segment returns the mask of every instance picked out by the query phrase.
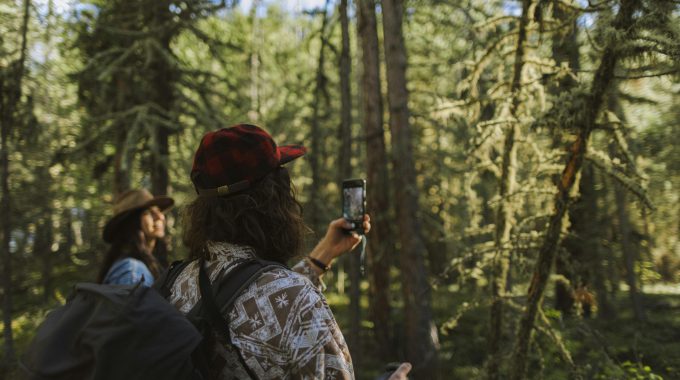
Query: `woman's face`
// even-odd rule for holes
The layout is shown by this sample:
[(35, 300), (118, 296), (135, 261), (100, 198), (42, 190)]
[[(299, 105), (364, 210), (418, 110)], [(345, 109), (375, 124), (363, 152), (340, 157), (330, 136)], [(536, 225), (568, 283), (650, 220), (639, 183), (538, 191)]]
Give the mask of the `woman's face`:
[(165, 217), (164, 215), (157, 206), (152, 206), (144, 211), (141, 215), (141, 224), (142, 230), (147, 240), (157, 239), (165, 237)]

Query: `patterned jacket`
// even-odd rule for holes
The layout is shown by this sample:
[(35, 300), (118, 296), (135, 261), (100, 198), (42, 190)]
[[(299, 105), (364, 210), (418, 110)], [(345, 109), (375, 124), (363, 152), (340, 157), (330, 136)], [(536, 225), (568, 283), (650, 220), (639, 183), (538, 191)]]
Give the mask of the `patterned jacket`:
[[(302, 260), (290, 270), (277, 269), (264, 273), (237, 298), (232, 309), (229, 313), (230, 329), (233, 346), (217, 342), (209, 360), (222, 379), (249, 379), (248, 375), (234, 350), (239, 350), (247, 366), (260, 379), (354, 379), (351, 357), (345, 340), (321, 290), (322, 284), (307, 260)], [(234, 262), (246, 258), (254, 257), (254, 251), (249, 247), (212, 242), (207, 245), (210, 256), (206, 269), (212, 283), (234, 268)], [(198, 265), (194, 261), (184, 269), (175, 282), (170, 300), (180, 311), (186, 314), (201, 299), (198, 287)]]

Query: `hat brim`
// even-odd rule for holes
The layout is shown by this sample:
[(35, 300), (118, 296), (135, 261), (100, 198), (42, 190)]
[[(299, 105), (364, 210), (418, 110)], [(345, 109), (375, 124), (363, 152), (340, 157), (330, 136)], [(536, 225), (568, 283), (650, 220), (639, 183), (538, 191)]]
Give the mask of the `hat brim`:
[(137, 207), (126, 210), (113, 216), (107, 223), (104, 228), (102, 236), (104, 241), (111, 244), (115, 236), (115, 233), (118, 229), (121, 223), (125, 221), (130, 216), (137, 211), (151, 207), (156, 206), (163, 212), (168, 211), (174, 204), (174, 199), (167, 196), (157, 196), (147, 202)]
[(280, 159), (279, 164), (282, 165), (302, 156), (308, 151), (304, 146), (298, 145), (286, 145), (284, 146), (279, 146), (278, 149), (280, 155)]

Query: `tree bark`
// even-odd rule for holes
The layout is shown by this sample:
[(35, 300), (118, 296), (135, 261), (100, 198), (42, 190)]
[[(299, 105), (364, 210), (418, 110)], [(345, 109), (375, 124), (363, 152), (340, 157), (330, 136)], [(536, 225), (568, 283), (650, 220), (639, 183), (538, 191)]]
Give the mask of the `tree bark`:
[(518, 110), (520, 103), (521, 83), (522, 71), (524, 66), (525, 44), (527, 37), (527, 26), (530, 20), (529, 12), (531, 5), (531, 0), (522, 0), (522, 13), (519, 24), (511, 89), (512, 101), (510, 111), (510, 115), (513, 120), (506, 130), (503, 152), (500, 184), (499, 189), (500, 203), (496, 214), (495, 233), (495, 242), (496, 252), (493, 264), (491, 285), (492, 303), (490, 311), (489, 358), (487, 369), (488, 379), (495, 380), (500, 378), (499, 370), (501, 362), (501, 343), (503, 327), (503, 305), (506, 289), (510, 259), (511, 231), (514, 220), (514, 212), (509, 195), (514, 192), (516, 177), (517, 148), (515, 143), (520, 131), (518, 119)]
[(13, 366), (16, 357), (14, 346), (12, 327), (12, 255), (10, 249), (12, 226), (11, 194), (9, 185), (10, 181), (9, 143), (12, 128), (17, 122), (15, 113), (20, 102), (22, 91), (22, 81), (24, 76), (27, 45), (28, 24), (30, 13), (30, 0), (24, 0), (22, 24), (21, 28), (20, 55), (18, 59), (12, 62), (8, 69), (10, 73), (6, 77), (11, 79), (9, 83), (0, 81), (0, 91), (2, 91), (0, 102), (0, 120), (2, 124), (0, 128), (1, 148), (0, 159), (0, 186), (2, 190), (2, 199), (0, 203), (2, 230), (3, 284), (3, 301), (2, 306), (3, 310), (4, 366)]
[[(565, 277), (570, 282), (556, 281), (555, 286), (555, 308), (560, 311), (564, 317), (572, 314), (574, 304), (573, 285), (574, 274), (572, 269), (574, 264), (574, 257), (578, 255), (573, 252), (574, 249), (583, 252), (593, 248), (583, 246), (584, 244), (591, 245), (592, 242), (577, 238), (571, 248), (566, 246), (557, 254), (555, 268), (556, 273)], [(579, 54), (579, 47), (577, 38), (578, 32), (578, 25), (575, 18), (566, 34), (557, 32), (552, 35), (552, 53), (556, 66), (561, 66), (566, 63), (572, 72), (576, 72), (580, 69)], [(555, 85), (550, 88), (552, 95), (556, 97), (561, 93), (572, 90), (577, 84), (572, 75), (564, 75)], [(559, 21), (571, 16), (562, 8), (561, 3), (553, 3), (553, 18)], [(560, 133), (554, 133), (552, 148), (557, 148), (563, 145)], [(580, 215), (576, 215), (577, 211), (573, 207), (568, 211), (570, 220), (582, 219)], [(582, 181), (580, 187), (592, 185)], [(588, 214), (595, 210), (582, 210)], [(560, 179), (557, 175), (555, 181)]]
[[(638, 246), (630, 240), (635, 232), (631, 224), (628, 210), (627, 191), (620, 183), (614, 182), (614, 193), (618, 226), (619, 241), (624, 260), (626, 271), (625, 280), (629, 288), (628, 292), (635, 318), (639, 321), (645, 321), (646, 317), (641, 292), (638, 286), (635, 265), (639, 252)], [(613, 93), (609, 98), (609, 107), (617, 116), (622, 121), (622, 125), (625, 125), (625, 115), (618, 98)], [(615, 156), (617, 150), (616, 146), (613, 142), (609, 147), (611, 156)], [(633, 154), (629, 150), (628, 154)]]
[(586, 213), (585, 210), (598, 210), (598, 203), (599, 195), (595, 185), (597, 179), (594, 168), (590, 165), (583, 168), (580, 187), (580, 193), (584, 200), (583, 205), (584, 210), (582, 217), (584, 222), (583, 232), (586, 243), (585, 252), (592, 252), (593, 259), (589, 260), (592, 264), (590, 278), (592, 281), (598, 307), (598, 318), (605, 319), (610, 319), (614, 317), (614, 309), (609, 299), (605, 281), (605, 277), (606, 269), (604, 264), (605, 256), (600, 242), (602, 234), (602, 214), (598, 213), (595, 217)]
[(53, 291), (53, 280), (52, 271), (54, 263), (52, 261), (53, 254), (52, 250), (53, 238), (52, 211), (50, 207), (46, 205), (46, 210), (42, 222), (38, 224), (34, 246), (34, 255), (42, 259), (42, 276), (41, 280), (43, 285), (43, 301), (46, 305), (52, 299)]
[[(309, 161), (311, 169), (312, 182), (310, 188), (310, 222), (314, 231), (320, 230), (321, 223), (320, 218), (322, 199), (321, 195), (322, 181), (321, 166), (323, 162), (319, 159), (324, 156), (322, 151), (323, 139), (321, 128), (321, 121), (322, 117), (321, 104), (326, 98), (326, 94), (327, 78), (325, 74), (324, 69), (326, 58), (326, 49), (328, 42), (326, 31), (328, 24), (328, 7), (330, 0), (327, 0), (322, 12), (322, 23), (320, 33), (320, 44), (316, 75), (314, 92), (315, 96), (313, 103), (310, 137), (311, 142), (310, 146), (312, 154), (309, 155)], [(325, 102), (327, 107), (329, 102)]]
[(645, 322), (646, 318), (640, 294), (638, 288), (635, 268), (636, 256), (636, 249), (632, 246), (631, 237), (632, 230), (630, 224), (627, 207), (626, 190), (620, 183), (614, 183), (614, 190), (618, 223), (619, 240), (624, 259), (626, 271), (626, 282), (629, 288), (628, 292), (631, 302), (631, 304), (636, 320)]
[[(571, 192), (583, 163), (585, 153), (590, 135), (595, 127), (596, 118), (601, 109), (606, 91), (610, 88), (614, 75), (614, 71), (620, 52), (613, 43), (617, 41), (610, 41), (603, 51), (600, 63), (595, 73), (590, 91), (585, 102), (583, 111), (575, 115), (569, 115), (575, 118), (574, 125), (580, 128), (578, 135), (569, 148), (569, 154), (558, 184), (558, 193), (555, 200), (555, 209), (549, 221), (549, 226), (538, 256), (528, 293), (526, 309), (520, 321), (512, 361), (511, 380), (519, 380), (524, 379), (527, 368), (529, 346), (537, 312), (540, 306), (552, 266), (562, 230), (563, 222), (567, 209)], [(638, 4), (636, 0), (622, 0), (618, 13), (612, 24), (613, 28), (624, 36), (628, 34), (628, 29), (633, 21), (633, 14)]]
[(257, 13), (259, 8), (261, 5), (261, 0), (254, 0), (251, 6), (249, 18), (253, 29), (251, 44), (252, 42), (250, 57), (250, 109), (248, 117), (252, 120), (259, 120), (261, 115), (260, 102), (260, 58), (259, 54), (260, 42), (260, 35), (258, 34), (260, 29), (260, 18)]
[[(348, 0), (341, 0), (338, 7), (341, 29), (341, 50), (339, 60), (340, 93), (341, 101), (341, 121), (337, 136), (340, 143), (340, 150), (338, 159), (339, 167), (339, 175), (338, 184), (342, 183), (342, 180), (350, 178), (352, 174), (351, 161), (352, 150), (351, 107), (351, 67), (350, 50), (349, 19), (347, 11)], [(361, 367), (362, 358), (361, 351), (361, 316), (360, 299), (361, 295), (360, 288), (361, 277), (360, 270), (360, 255), (351, 253), (349, 274), (350, 284), (350, 329), (348, 339), (350, 351), (356, 353), (357, 367)]]
[[(116, 130), (116, 150), (114, 162), (113, 190), (114, 198), (114, 202), (116, 196), (130, 189), (131, 185), (131, 173), (132, 159), (135, 147), (134, 146), (130, 147), (128, 145), (126, 128), (121, 127)], [(132, 148), (133, 152), (129, 151)]]
[(367, 253), (369, 280), (369, 313), (373, 324), (378, 357), (384, 362), (394, 360), (396, 354), (393, 346), (391, 333), (392, 329), (389, 284), (390, 259), (394, 258), (394, 238), (391, 228), (390, 218), (389, 179), (387, 167), (387, 155), (383, 125), (383, 106), (381, 89), (378, 34), (375, 10), (375, 0), (358, 0), (357, 6), (358, 21), (357, 25), (361, 46), (362, 72), (361, 79), (363, 96), (362, 109), (367, 161), (367, 181), (371, 189), (367, 193), (368, 209), (374, 211), (371, 215), (372, 230)]
[(419, 197), (413, 154), (411, 126), (409, 120), (408, 95), (406, 75), (407, 59), (402, 29), (404, 6), (403, 0), (386, 0), (382, 2), (385, 54), (388, 87), (389, 121), (393, 146), (393, 162), (394, 174), (392, 178), (393, 187), (396, 193), (398, 238), (401, 247), (400, 258), (404, 304), (406, 348), (407, 360), (413, 364), (413, 378), (436, 378), (437, 356), (436, 348), (438, 337), (432, 321), (429, 287), (425, 262), (427, 255), (422, 235), (418, 201)]
[[(169, 117), (173, 112), (175, 99), (174, 86), (177, 80), (174, 69), (170, 66), (171, 62), (165, 57), (172, 57), (173, 53), (170, 46), (173, 35), (176, 31), (170, 27), (174, 15), (166, 2), (153, 2), (153, 11), (150, 15), (152, 25), (161, 32), (157, 35), (158, 43), (165, 54), (154, 54), (150, 69), (151, 76), (150, 81), (153, 102), (158, 105), (159, 109), (156, 113), (159, 120), (164, 120), (168, 123), (172, 122)], [(161, 122), (156, 121), (152, 130), (151, 159), (151, 192), (156, 195), (168, 195), (169, 179), (168, 167), (169, 155), (169, 145), (168, 140), (171, 133), (168, 127)]]

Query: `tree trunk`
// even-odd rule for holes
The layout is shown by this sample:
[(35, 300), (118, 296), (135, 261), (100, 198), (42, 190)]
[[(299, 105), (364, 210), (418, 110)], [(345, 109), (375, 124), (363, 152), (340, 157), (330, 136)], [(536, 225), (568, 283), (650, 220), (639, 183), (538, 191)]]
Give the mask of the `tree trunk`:
[[(351, 110), (351, 65), (350, 52), (349, 19), (347, 11), (347, 0), (340, 0), (339, 7), (339, 13), (341, 28), (342, 47), (339, 59), (340, 94), (341, 100), (341, 121), (338, 136), (340, 143), (340, 152), (338, 160), (339, 166), (339, 184), (345, 179), (350, 178), (352, 174), (351, 161), (352, 149)], [(363, 356), (360, 351), (361, 347), (360, 340), (361, 333), (360, 284), (361, 279), (360, 268), (360, 255), (351, 253), (349, 274), (350, 284), (350, 329), (348, 342), (351, 352), (355, 353), (357, 367), (361, 367), (361, 363)]]
[[(566, 278), (569, 282), (559, 281), (555, 282), (555, 308), (561, 311), (563, 316), (571, 315), (575, 301), (572, 286), (574, 274), (572, 268), (574, 264), (574, 252), (566, 246), (556, 256), (555, 272)], [(580, 69), (578, 36), (578, 25), (575, 18), (566, 34), (554, 33), (552, 40), (552, 54), (557, 67), (567, 63), (570, 71), (576, 72)], [(572, 75), (564, 75), (555, 86), (551, 86), (550, 91), (555, 98), (561, 93), (572, 90), (577, 84)], [(553, 3), (553, 19), (558, 20), (563, 20), (569, 16), (560, 3)], [(556, 149), (563, 145), (560, 132), (554, 134), (552, 147)], [(579, 247), (579, 243), (590, 244), (583, 239), (577, 239), (574, 243), (574, 248), (580, 251), (588, 251), (589, 247)], [(568, 211), (570, 220), (581, 219), (579, 215), (575, 215), (575, 211), (573, 207)], [(587, 214), (593, 212), (597, 209), (589, 210), (584, 210)], [(559, 176), (555, 176), (555, 181), (559, 181)], [(585, 184), (582, 180), (581, 187)], [(589, 186), (590, 182), (584, 185)]]
[(631, 238), (632, 230), (630, 224), (627, 207), (626, 190), (620, 183), (614, 183), (614, 191), (616, 203), (618, 224), (619, 240), (624, 259), (626, 271), (626, 282), (629, 288), (629, 295), (636, 320), (645, 322), (646, 318), (640, 294), (637, 286), (636, 271), (635, 272), (636, 250), (632, 245)]
[(323, 154), (322, 150), (323, 140), (321, 125), (322, 113), (321, 115), (322, 102), (325, 98), (327, 82), (327, 78), (324, 71), (326, 56), (326, 49), (328, 42), (326, 32), (328, 21), (328, 13), (327, 11), (330, 0), (327, 0), (322, 12), (322, 24), (320, 32), (320, 45), (315, 84), (310, 136), (311, 144), (310, 143), (311, 153), (309, 156), (309, 161), (311, 169), (312, 182), (310, 186), (310, 222), (314, 231), (319, 231), (321, 226), (320, 217), (323, 202), (321, 197), (322, 179), (322, 160)]
[[(151, 73), (150, 84), (153, 88), (152, 93), (154, 103), (158, 105), (160, 109), (157, 116), (159, 120), (164, 120), (169, 123), (174, 121), (169, 119), (174, 110), (174, 85), (177, 80), (175, 72), (167, 58), (173, 55), (170, 44), (175, 31), (167, 26), (172, 23), (173, 14), (166, 2), (156, 2), (151, 16), (152, 22), (160, 33), (158, 37), (158, 43), (165, 54), (156, 54), (150, 67)], [(151, 149), (151, 192), (156, 195), (168, 195), (169, 179), (168, 169), (169, 155), (169, 144), (168, 139), (171, 132), (167, 126), (160, 122), (155, 122), (156, 124), (153, 129)]]
[(53, 238), (52, 211), (48, 205), (45, 213), (44, 218), (37, 228), (35, 241), (34, 244), (34, 257), (42, 259), (42, 267), (43, 301), (47, 305), (52, 298), (53, 293), (52, 284), (52, 271), (54, 263), (52, 261), (53, 254), (52, 250)]
[(409, 121), (408, 94), (406, 77), (407, 59), (402, 30), (404, 5), (403, 0), (386, 0), (382, 2), (385, 54), (388, 87), (389, 121), (393, 146), (393, 187), (396, 193), (398, 237), (401, 247), (400, 255), (404, 304), (406, 348), (407, 359), (413, 364), (413, 378), (436, 378), (437, 355), (436, 348), (438, 337), (432, 321), (429, 287), (425, 263), (426, 250), (422, 235), (418, 202), (419, 198), (413, 154), (411, 127)]
[[(129, 147), (127, 140), (127, 133), (125, 128), (119, 127), (116, 131), (116, 150), (114, 162), (114, 170), (113, 187), (114, 201), (116, 196), (130, 189), (131, 185), (131, 175), (132, 159), (135, 147)], [(132, 148), (132, 153), (129, 149)]]
[(0, 184), (2, 198), (0, 202), (2, 241), (3, 272), (2, 277), (3, 293), (3, 312), (4, 366), (13, 366), (16, 357), (14, 346), (12, 327), (12, 314), (13, 310), (12, 297), (12, 256), (10, 250), (10, 245), (12, 228), (11, 194), (9, 185), (10, 181), (9, 142), (12, 127), (16, 125), (15, 113), (20, 102), (22, 91), (22, 82), (24, 74), (27, 48), (27, 40), (30, 5), (30, 0), (24, 0), (23, 15), (21, 30), (20, 55), (18, 59), (10, 63), (6, 77), (10, 79), (9, 83), (0, 80), (0, 88), (2, 92), (0, 100), (0, 136), (1, 140), (0, 167)]
[(580, 188), (580, 193), (584, 200), (583, 205), (582, 220), (588, 223), (583, 223), (582, 232), (586, 241), (585, 252), (589, 252), (593, 257), (589, 262), (592, 263), (590, 275), (598, 304), (598, 318), (605, 319), (610, 319), (614, 317), (614, 310), (609, 299), (605, 281), (604, 273), (606, 273), (604, 264), (605, 256), (600, 242), (602, 234), (602, 216), (599, 211), (594, 218), (592, 214), (588, 214), (585, 210), (598, 210), (598, 192), (595, 185), (596, 181), (595, 171), (592, 165), (588, 165), (582, 169)]
[[(5, 103), (3, 100), (1, 135), (2, 142), (0, 160), (1, 169), (0, 176), (1, 174), (2, 199), (0, 206), (2, 226), (3, 288), (3, 320), (4, 356), (5, 366), (11, 365), (15, 359), (12, 330), (11, 326), (12, 318), (12, 284), (11, 280), (12, 276), (12, 256), (10, 250), (10, 244), (12, 227), (11, 212), (11, 195), (9, 187), (9, 181), (10, 173), (9, 168), (8, 139), (10, 135), (10, 124), (13, 118), (7, 115), (13, 111), (13, 108), (5, 107)], [(4, 84), (1, 79), (0, 84)]]
[[(620, 183), (614, 182), (614, 192), (618, 225), (618, 232), (620, 245), (624, 260), (626, 271), (626, 275), (625, 280), (629, 288), (629, 295), (635, 318), (639, 321), (645, 321), (646, 319), (641, 292), (638, 286), (635, 265), (639, 251), (639, 242), (634, 242), (630, 240), (635, 232), (631, 226), (628, 208), (627, 195), (627, 191)], [(618, 99), (613, 93), (609, 98), (609, 107), (617, 116), (622, 121), (622, 125), (625, 125), (625, 115)], [(613, 142), (609, 147), (611, 156), (616, 156), (617, 147)], [(635, 163), (629, 163), (631, 166)], [(631, 156), (632, 152), (628, 151)]]
[(340, 0), (339, 11), (342, 39), (342, 48), (339, 60), (340, 78), (341, 114), (341, 122), (339, 132), (339, 139), (341, 143), (339, 161), (339, 182), (350, 177), (352, 172), (351, 164), (352, 146), (352, 130), (351, 126), (352, 122), (351, 85), (351, 65), (349, 23), (349, 18), (347, 12), (347, 0)]
[[(620, 51), (610, 42), (603, 51), (600, 63), (595, 73), (590, 91), (585, 100), (583, 112), (570, 116), (576, 118), (572, 124), (580, 128), (577, 138), (569, 148), (569, 155), (558, 185), (558, 193), (555, 200), (555, 210), (549, 221), (549, 226), (538, 256), (528, 293), (526, 309), (520, 321), (512, 361), (511, 380), (524, 380), (527, 367), (529, 346), (537, 312), (540, 306), (558, 245), (571, 192), (583, 163), (589, 139), (604, 100), (604, 95), (611, 85), (614, 75), (614, 70), (619, 58)], [(618, 13), (612, 24), (613, 28), (618, 32), (625, 35), (633, 20), (633, 14), (639, 2), (632, 0), (623, 0)]]
[(252, 3), (249, 16), (253, 30), (251, 44), (252, 44), (250, 56), (250, 110), (248, 114), (249, 118), (255, 121), (260, 119), (260, 58), (259, 54), (260, 42), (260, 37), (259, 33), (260, 29), (260, 18), (257, 13), (259, 8), (261, 5), (261, 0), (254, 0)]
[(499, 189), (500, 203), (496, 214), (495, 233), (495, 239), (496, 255), (493, 263), (491, 284), (492, 302), (490, 313), (489, 360), (487, 371), (488, 378), (492, 380), (499, 380), (499, 371), (501, 359), (501, 343), (503, 327), (503, 304), (506, 291), (510, 258), (511, 232), (514, 216), (512, 201), (509, 197), (514, 191), (516, 179), (516, 172), (517, 148), (515, 142), (520, 133), (520, 127), (518, 121), (518, 110), (520, 103), (521, 82), (522, 72), (524, 66), (525, 44), (527, 37), (527, 26), (530, 20), (529, 12), (531, 7), (531, 0), (522, 0), (522, 13), (519, 24), (511, 90), (512, 104), (511, 102), (510, 116), (513, 120), (506, 130), (502, 161), (501, 179)]
[(379, 46), (375, 8), (375, 0), (358, 0), (357, 5), (358, 20), (357, 27), (361, 45), (363, 102), (362, 103), (364, 133), (366, 137), (367, 175), (367, 182), (370, 186), (367, 196), (368, 209), (376, 211), (371, 214), (372, 228), (367, 250), (369, 281), (369, 309), (370, 317), (375, 327), (374, 331), (378, 358), (385, 362), (396, 359), (391, 334), (392, 323), (390, 317), (391, 310), (389, 288), (390, 259), (394, 258), (394, 238), (391, 228), (389, 189), (389, 180), (387, 166), (387, 156), (383, 126), (383, 108), (380, 75)]

